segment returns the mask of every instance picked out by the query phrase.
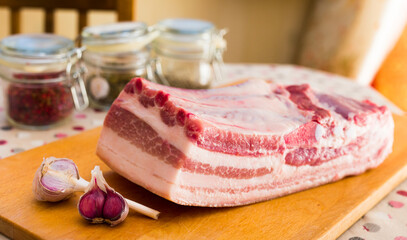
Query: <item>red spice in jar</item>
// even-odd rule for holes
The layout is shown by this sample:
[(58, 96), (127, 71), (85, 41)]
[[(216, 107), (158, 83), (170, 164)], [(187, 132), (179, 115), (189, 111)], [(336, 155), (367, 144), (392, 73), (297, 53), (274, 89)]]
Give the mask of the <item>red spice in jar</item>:
[(19, 74), (14, 75), (14, 78), (27, 80), (27, 83), (10, 83), (8, 90), (8, 115), (13, 121), (19, 124), (35, 126), (45, 126), (54, 124), (68, 117), (72, 113), (74, 106), (71, 93), (69, 88), (64, 82), (48, 83), (29, 83), (29, 79), (42, 80), (51, 79), (61, 76), (63, 73), (43, 73), (41, 74)]

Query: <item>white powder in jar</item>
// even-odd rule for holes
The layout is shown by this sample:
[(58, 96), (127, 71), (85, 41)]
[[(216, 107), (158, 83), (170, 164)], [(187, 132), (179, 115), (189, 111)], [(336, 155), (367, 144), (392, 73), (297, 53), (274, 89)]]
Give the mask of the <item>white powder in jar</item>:
[(213, 69), (211, 65), (208, 61), (202, 60), (178, 59), (166, 57), (160, 57), (160, 61), (161, 65), (162, 73), (164, 77), (170, 85), (175, 87), (196, 89), (209, 88), (214, 76)]

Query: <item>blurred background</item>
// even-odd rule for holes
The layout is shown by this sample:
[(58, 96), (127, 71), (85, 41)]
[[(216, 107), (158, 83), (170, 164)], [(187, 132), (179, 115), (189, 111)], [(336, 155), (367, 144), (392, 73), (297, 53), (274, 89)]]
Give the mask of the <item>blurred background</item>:
[[(135, 20), (146, 22), (149, 26), (165, 18), (196, 18), (211, 21), (219, 28), (227, 28), (230, 32), (225, 36), (230, 51), (225, 52), (225, 62), (267, 62), (290, 63), (294, 61), (301, 31), (305, 26), (305, 20), (311, 6), (311, 0), (257, 0), (253, 1), (241, 0), (195, 0), (191, 1), (179, 0), (166, 1), (162, 0), (139, 0), (134, 4)], [(55, 33), (74, 39), (78, 33), (78, 11), (71, 9), (55, 9)], [(21, 8), (20, 33), (45, 32), (45, 25), (43, 20), (45, 17), (45, 9), (37, 8)], [(118, 11), (90, 10), (87, 15), (88, 25), (96, 25), (118, 21)], [(11, 31), (9, 22), (11, 10), (0, 5), (0, 38), (7, 36)]]
[[(15, 32), (27, 33), (44, 32), (52, 32), (73, 39), (77, 36), (83, 26), (89, 26), (115, 22), (121, 20), (131, 20), (142, 21), (152, 25), (165, 18), (195, 18), (210, 21), (220, 28), (226, 28), (230, 31), (224, 36), (227, 41), (227, 51), (223, 54), (226, 63), (284, 63), (297, 64), (336, 73), (350, 78), (364, 85), (373, 85), (388, 97), (407, 110), (407, 101), (404, 96), (407, 91), (407, 75), (403, 69), (407, 69), (407, 55), (404, 45), (407, 40), (400, 38), (407, 21), (407, 1), (403, 0), (283, 0), (221, 0), (195, 0), (191, 1), (181, 0), (119, 0), (84, 1), (72, 0), (66, 5), (62, 1), (30, 0), (0, 0), (0, 39)], [(74, 6), (76, 3), (80, 10), (63, 6), (65, 5)], [(397, 53), (390, 54), (398, 42)], [(397, 65), (384, 62), (394, 62), (396, 57)]]

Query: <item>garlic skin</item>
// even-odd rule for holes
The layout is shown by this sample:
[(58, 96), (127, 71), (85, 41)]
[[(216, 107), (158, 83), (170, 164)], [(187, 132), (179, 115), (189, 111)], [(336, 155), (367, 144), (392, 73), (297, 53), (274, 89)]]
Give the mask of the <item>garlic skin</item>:
[(92, 173), (92, 178), (89, 185), (85, 191), (85, 194), (80, 197), (78, 204), (78, 210), (81, 216), (87, 220), (93, 223), (101, 223), (105, 222), (111, 226), (114, 226), (122, 222), (127, 216), (129, 211), (129, 207), (126, 201), (121, 194), (117, 193), (114, 189), (109, 186), (104, 178), (99, 166), (95, 166), (91, 173)]
[(40, 166), (37, 170), (32, 184), (32, 187), (35, 198), (40, 201), (45, 201), (54, 202), (61, 201), (70, 197), (75, 191), (79, 191), (84, 188), (88, 185), (86, 181), (80, 178), (78, 170), (76, 164), (71, 160), (66, 158), (62, 158), (48, 157), (50, 158), (45, 158)]

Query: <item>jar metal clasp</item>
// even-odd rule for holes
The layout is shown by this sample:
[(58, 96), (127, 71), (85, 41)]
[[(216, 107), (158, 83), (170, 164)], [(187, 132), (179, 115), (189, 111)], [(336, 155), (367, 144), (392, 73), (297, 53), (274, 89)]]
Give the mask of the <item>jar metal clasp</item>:
[(217, 85), (223, 81), (223, 71), (224, 67), (223, 54), (226, 48), (226, 41), (223, 37), (228, 31), (228, 29), (220, 29), (216, 35), (215, 34), (215, 38), (214, 45), (215, 45), (214, 58), (212, 64), (214, 71), (214, 81)]
[[(84, 81), (83, 76), (85, 72), (85, 68), (78, 63), (82, 56), (83, 48), (76, 48), (73, 53), (69, 55), (68, 59), (68, 63), (66, 69), (66, 74), (70, 81), (70, 88), (72, 95), (74, 104), (76, 109), (80, 111), (84, 110), (89, 106), (89, 102)], [(75, 54), (77, 59), (78, 60), (73, 61), (72, 59)], [(73, 62), (76, 62), (74, 66)]]

